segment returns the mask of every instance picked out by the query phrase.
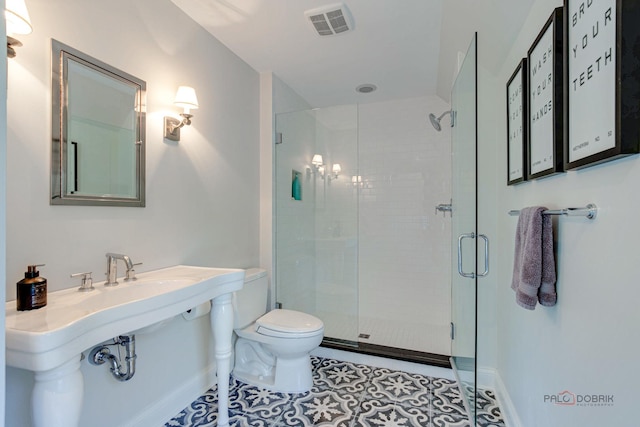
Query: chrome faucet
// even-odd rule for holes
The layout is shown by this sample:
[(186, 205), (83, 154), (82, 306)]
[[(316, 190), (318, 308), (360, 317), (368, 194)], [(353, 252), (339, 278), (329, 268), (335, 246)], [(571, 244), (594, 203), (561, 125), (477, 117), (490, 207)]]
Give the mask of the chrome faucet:
[(117, 276), (117, 261), (118, 259), (122, 260), (125, 264), (126, 268), (125, 281), (136, 280), (134, 266), (136, 265), (140, 265), (141, 263), (134, 264), (131, 260), (127, 255), (112, 253), (106, 253), (107, 261), (107, 271), (106, 273), (107, 279), (104, 286), (114, 286), (118, 285)]

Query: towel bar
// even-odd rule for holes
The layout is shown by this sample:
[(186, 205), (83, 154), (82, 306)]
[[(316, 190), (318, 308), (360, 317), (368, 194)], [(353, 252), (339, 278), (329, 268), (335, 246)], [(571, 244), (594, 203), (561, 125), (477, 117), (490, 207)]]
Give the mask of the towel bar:
[[(543, 215), (552, 215), (575, 216), (584, 216), (587, 218), (592, 220), (596, 218), (598, 209), (596, 205), (590, 202), (586, 207), (574, 208), (570, 208), (551, 210), (547, 210), (543, 211)], [(512, 216), (518, 216), (520, 212), (519, 210), (512, 210), (507, 213)]]

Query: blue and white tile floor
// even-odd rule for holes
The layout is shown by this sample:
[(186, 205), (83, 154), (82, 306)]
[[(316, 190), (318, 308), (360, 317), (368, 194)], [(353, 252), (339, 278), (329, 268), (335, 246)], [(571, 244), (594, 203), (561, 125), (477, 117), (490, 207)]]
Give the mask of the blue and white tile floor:
[[(312, 356), (314, 386), (309, 393), (289, 394), (272, 392), (242, 383), (232, 377), (230, 388), (230, 425), (236, 427), (332, 426), (345, 427), (470, 427), (458, 387), (453, 380), (423, 375)], [(217, 392), (212, 388), (167, 423), (164, 427), (202, 427), (217, 426)], [(482, 409), (478, 412), (478, 425), (485, 427), (505, 427), (493, 392), (481, 391), (477, 399)]]

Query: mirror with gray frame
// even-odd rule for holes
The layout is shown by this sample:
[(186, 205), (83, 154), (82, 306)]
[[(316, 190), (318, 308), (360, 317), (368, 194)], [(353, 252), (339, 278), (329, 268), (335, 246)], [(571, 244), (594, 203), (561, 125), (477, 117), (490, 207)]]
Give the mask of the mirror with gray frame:
[(52, 40), (52, 140), (51, 205), (121, 206), (145, 207), (145, 128), (146, 82), (55, 40)]

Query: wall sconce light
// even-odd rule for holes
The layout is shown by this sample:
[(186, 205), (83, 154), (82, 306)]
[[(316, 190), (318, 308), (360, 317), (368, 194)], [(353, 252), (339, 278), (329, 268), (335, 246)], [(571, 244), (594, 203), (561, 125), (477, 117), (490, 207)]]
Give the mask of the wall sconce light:
[(15, 48), (23, 45), (19, 40), (9, 35), (19, 35), (30, 34), (32, 31), (32, 27), (28, 11), (24, 0), (6, 0), (5, 16), (7, 35), (7, 56), (13, 59), (16, 55)]
[(340, 164), (337, 163), (333, 165), (332, 170), (332, 175), (333, 179), (337, 179), (341, 171), (341, 167)]
[(362, 177), (360, 176), (352, 176), (351, 179), (352, 185), (355, 187), (359, 186), (361, 187), (363, 186)]
[(317, 173), (323, 178), (324, 178), (325, 170), (325, 166), (323, 162), (323, 158), (322, 155), (318, 154), (314, 154), (311, 163)]
[(323, 160), (322, 155), (318, 154), (314, 154), (311, 162), (312, 164), (318, 171), (319, 167), (323, 165)]
[(191, 124), (191, 119), (193, 116), (190, 111), (199, 107), (197, 97), (195, 91), (192, 87), (184, 86), (179, 86), (174, 102), (177, 107), (181, 107), (185, 110), (180, 115), (184, 119), (181, 121), (173, 117), (165, 116), (164, 119), (164, 138), (174, 141), (180, 141), (180, 130), (183, 126)]

